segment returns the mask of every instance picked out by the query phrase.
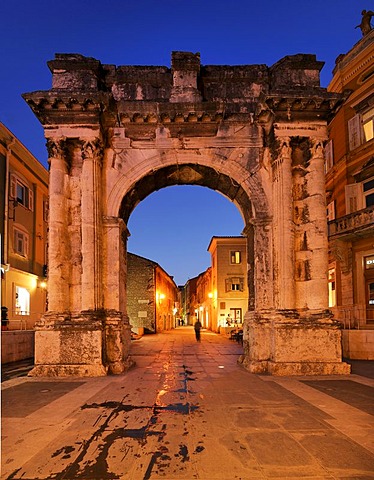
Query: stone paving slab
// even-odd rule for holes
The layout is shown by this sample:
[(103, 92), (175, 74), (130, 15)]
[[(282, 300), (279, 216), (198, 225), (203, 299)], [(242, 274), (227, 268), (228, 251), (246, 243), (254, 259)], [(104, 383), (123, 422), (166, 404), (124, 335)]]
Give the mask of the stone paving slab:
[[(195, 343), (193, 328), (182, 327), (170, 333), (146, 336), (132, 344), (132, 353), (137, 365), (123, 376), (81, 379), (43, 379), (27, 378), (5, 381), (2, 386), (4, 404), (2, 424), (2, 479), (44, 480), (49, 479), (119, 479), (132, 480), (165, 479), (241, 480), (260, 479), (361, 479), (374, 479), (373, 416), (369, 414), (370, 394), (373, 390), (374, 380), (355, 375), (340, 377), (275, 377), (252, 375), (236, 363), (242, 347), (221, 336), (203, 331), (201, 344)], [(25, 398), (15, 409), (12, 405), (21, 391)], [(350, 394), (361, 392), (360, 401), (352, 402)], [(43, 396), (50, 393), (48, 403)]]

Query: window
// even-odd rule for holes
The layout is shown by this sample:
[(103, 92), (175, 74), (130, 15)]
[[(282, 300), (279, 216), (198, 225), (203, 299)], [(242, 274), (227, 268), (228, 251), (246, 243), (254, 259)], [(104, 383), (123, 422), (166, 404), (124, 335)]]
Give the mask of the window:
[(330, 221), (334, 220), (335, 218), (335, 202), (333, 201), (327, 205), (327, 220)]
[(30, 313), (30, 294), (28, 290), (26, 288), (17, 286), (15, 288), (15, 314), (18, 315), (29, 315)]
[(372, 140), (374, 137), (374, 108), (373, 108), (366, 112), (366, 113), (362, 114), (362, 122), (364, 137), (365, 142)]
[(48, 222), (49, 214), (49, 203), (46, 199), (43, 203), (43, 220), (46, 222)]
[(349, 146), (350, 150), (353, 150), (362, 144), (362, 136), (361, 117), (358, 113), (355, 116), (348, 121)]
[(240, 264), (241, 262), (241, 252), (239, 251), (231, 251), (230, 254), (230, 263), (233, 264)]
[(362, 191), (362, 183), (356, 183), (350, 184), (345, 186), (346, 213), (349, 214), (355, 212), (364, 208), (362, 200), (363, 200)]
[(18, 204), (22, 205), (29, 210), (33, 211), (33, 194), (32, 190), (27, 187), (17, 176), (11, 175), (11, 182), (10, 195), (13, 199), (17, 200)]
[(25, 233), (15, 228), (14, 231), (14, 239), (13, 248), (14, 252), (24, 257), (27, 257), (28, 253), (28, 235)]
[(332, 307), (336, 306), (336, 289), (335, 272), (335, 268), (330, 268), (328, 272), (328, 283), (329, 303), (329, 307)]
[(365, 269), (368, 270), (374, 269), (374, 255), (372, 255), (364, 258), (365, 265)]
[(365, 208), (369, 207), (374, 205), (374, 178), (372, 178), (368, 180), (363, 182), (363, 188), (364, 202)]
[(325, 149), (325, 173), (327, 173), (333, 166), (333, 141), (331, 140), (326, 144)]
[(244, 291), (244, 278), (240, 277), (233, 277), (235, 278), (230, 278), (226, 279), (226, 292), (233, 291)]

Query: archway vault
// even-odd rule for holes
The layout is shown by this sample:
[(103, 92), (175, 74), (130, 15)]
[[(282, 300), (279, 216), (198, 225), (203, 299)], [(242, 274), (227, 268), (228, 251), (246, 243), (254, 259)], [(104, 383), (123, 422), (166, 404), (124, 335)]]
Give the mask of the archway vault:
[(118, 215), (127, 223), (130, 215), (136, 205), (152, 193), (165, 187), (177, 185), (195, 185), (209, 188), (221, 193), (237, 205), (246, 224), (252, 217), (252, 205), (249, 197), (241, 185), (230, 177), (219, 172), (212, 168), (198, 164), (189, 164), (181, 165), (177, 164), (164, 167), (150, 172), (133, 185), (123, 198)]
[(329, 117), (341, 100), (339, 95), (329, 93), (319, 85), (319, 73), (323, 64), (312, 55), (286, 56), (271, 67), (263, 65), (227, 66), (202, 66), (199, 53), (173, 52), (171, 68), (102, 65), (99, 61), (76, 54), (58, 54), (49, 64), (54, 79), (50, 91), (25, 94), (25, 99), (44, 126), (50, 163), (49, 284), (49, 309), (36, 326), (34, 375), (101, 375), (124, 372), (130, 366), (130, 327), (126, 310), (126, 271), (127, 221), (135, 206), (151, 193), (167, 186), (182, 184), (205, 186), (220, 192), (236, 204), (243, 215), (248, 243), (248, 284), (250, 291), (248, 311), (245, 317), (243, 365), (252, 372), (264, 372), (279, 375), (349, 373), (349, 366), (341, 360), (341, 330), (327, 308), (327, 227), (325, 214), (324, 161), (323, 151)]

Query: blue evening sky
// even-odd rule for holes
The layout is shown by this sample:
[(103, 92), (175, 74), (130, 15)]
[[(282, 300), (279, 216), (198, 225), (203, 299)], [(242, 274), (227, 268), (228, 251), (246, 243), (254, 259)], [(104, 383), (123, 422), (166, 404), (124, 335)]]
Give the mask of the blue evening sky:
[[(104, 64), (127, 65), (162, 65), (170, 67), (171, 52), (175, 50), (200, 52), (202, 65), (216, 64), (223, 65), (263, 64), (270, 66), (285, 56), (300, 53), (316, 53), (317, 59), (326, 62), (321, 74), (321, 86), (328, 86), (337, 55), (350, 50), (361, 38), (361, 31), (354, 27), (360, 23), (362, 9), (373, 10), (373, 0), (271, 0), (263, 1), (241, 0), (20, 0), (2, 1), (0, 37), (1, 70), (0, 83), (0, 119), (45, 166), (47, 155), (42, 127), (22, 98), (21, 93), (51, 89), (51, 75), (46, 63), (57, 53), (78, 53), (98, 59)], [(235, 206), (220, 194), (202, 187), (180, 186), (164, 189), (151, 195), (137, 206), (129, 220), (130, 237), (128, 247), (130, 251), (158, 262), (181, 285), (204, 270), (210, 265), (210, 257), (206, 250), (212, 235), (240, 235), (243, 228), (242, 218)]]

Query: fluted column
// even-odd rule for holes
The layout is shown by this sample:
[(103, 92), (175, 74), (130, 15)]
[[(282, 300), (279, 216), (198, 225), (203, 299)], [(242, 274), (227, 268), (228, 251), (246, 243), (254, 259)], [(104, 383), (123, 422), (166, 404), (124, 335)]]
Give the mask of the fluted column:
[(104, 302), (105, 309), (114, 310), (126, 313), (126, 262), (128, 230), (123, 220), (116, 217), (104, 217), (103, 226), (103, 255), (104, 261), (103, 268)]
[(69, 237), (67, 227), (67, 212), (68, 172), (66, 154), (66, 146), (65, 139), (47, 139), (47, 146), (50, 166), (49, 183), (49, 209), (48, 260), (48, 312), (66, 312), (70, 310), (69, 297), (69, 260), (68, 256), (69, 248)]
[(297, 281), (297, 293), (298, 305), (301, 309), (306, 306), (310, 309), (315, 310), (323, 310), (328, 308), (328, 290), (327, 286), (328, 278), (328, 239), (326, 215), (324, 160), (323, 146), (321, 139), (310, 139), (310, 159), (306, 169), (305, 182), (307, 195), (303, 202), (308, 214), (308, 223), (302, 226), (302, 230), (299, 234), (299, 244), (301, 246), (296, 254), (299, 261), (304, 263), (308, 266), (308, 270), (305, 281)]
[(292, 163), (290, 141), (288, 137), (277, 138), (281, 143), (281, 147), (277, 158), (273, 163), (273, 216), (274, 234), (273, 238), (274, 252), (274, 261), (275, 307), (278, 309), (295, 309), (294, 263), (294, 237), (292, 184)]
[(81, 194), (82, 244), (82, 311), (99, 309), (103, 307), (102, 293), (101, 242), (102, 244), (101, 225), (101, 190), (102, 146), (98, 138), (82, 142), (82, 156), (83, 160), (81, 182), (82, 189)]

